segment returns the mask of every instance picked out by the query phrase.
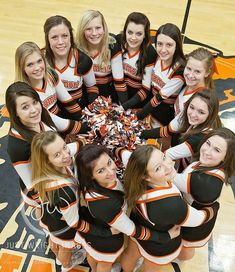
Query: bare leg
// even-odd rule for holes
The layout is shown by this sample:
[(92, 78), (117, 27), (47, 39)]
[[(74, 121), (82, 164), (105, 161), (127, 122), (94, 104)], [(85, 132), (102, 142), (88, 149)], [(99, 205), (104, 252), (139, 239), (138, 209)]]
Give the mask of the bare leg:
[(195, 253), (195, 248), (189, 248), (183, 247), (180, 253), (177, 258), (180, 260), (188, 260), (192, 259)]
[(87, 260), (91, 268), (92, 272), (96, 272), (97, 270), (96, 271), (97, 267), (97, 263), (99, 263), (87, 253)]
[(137, 260), (141, 257), (142, 257), (137, 246), (135, 242), (133, 242), (129, 237), (128, 241), (128, 245), (126, 249), (124, 251), (121, 256), (121, 264), (124, 271), (125, 272), (132, 272), (134, 269), (136, 265)]
[(59, 261), (62, 263), (63, 267), (69, 267), (70, 265), (72, 251), (73, 250), (69, 248), (65, 248), (59, 245), (58, 256)]
[(159, 270), (161, 266), (158, 265), (154, 263), (149, 261), (150, 260), (144, 259), (143, 272), (155, 272), (159, 271)]
[(59, 245), (55, 243), (49, 238), (49, 244), (50, 248), (57, 258), (58, 255)]
[(112, 268), (112, 263), (100, 262), (97, 263), (96, 272), (110, 272)]

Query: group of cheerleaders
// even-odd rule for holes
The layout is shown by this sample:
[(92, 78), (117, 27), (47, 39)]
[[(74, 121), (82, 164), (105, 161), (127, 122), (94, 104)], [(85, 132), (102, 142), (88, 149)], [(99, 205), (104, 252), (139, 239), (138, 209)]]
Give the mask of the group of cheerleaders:
[[(150, 38), (150, 22), (144, 14), (137, 12), (130, 13), (120, 35), (110, 34), (103, 16), (99, 11), (88, 10), (81, 17), (75, 40), (73, 35), (71, 23), (64, 17), (58, 15), (48, 18), (44, 24), (45, 46), (42, 50), (33, 42), (25, 42), (17, 48), (15, 56), (15, 82), (6, 89), (6, 106), (9, 112), (11, 125), (9, 135), (8, 152), (13, 165), (19, 175), (21, 192), (25, 203), (34, 207), (41, 227), (49, 235), (50, 247), (55, 254), (57, 263), (61, 265), (61, 272), (69, 271), (76, 263), (73, 258), (74, 248), (81, 246), (86, 253), (87, 260), (93, 272), (116, 271), (115, 264), (120, 263), (124, 272), (137, 271), (138, 264), (142, 264), (142, 271), (151, 272), (161, 271), (161, 267), (168, 267), (169, 271), (180, 271), (178, 264), (193, 257), (195, 248), (204, 246), (211, 237), (219, 208), (218, 200), (224, 183), (228, 185), (235, 170), (235, 133), (223, 127), (218, 116), (219, 104), (212, 78), (215, 67), (213, 54), (204, 48), (198, 48), (185, 56), (182, 49), (181, 33), (176, 25), (169, 23), (160, 26), (156, 35), (156, 43), (152, 46)], [(66, 141), (68, 135), (86, 134), (91, 128), (81, 120), (85, 107), (89, 108), (100, 97), (111, 97), (117, 111), (133, 110), (139, 120), (150, 117), (152, 129), (143, 130), (140, 135), (141, 139), (171, 137), (171, 147), (163, 153), (154, 145), (143, 144), (131, 151), (121, 147), (116, 148), (113, 153), (102, 145), (86, 144), (83, 139), (70, 143)], [(118, 180), (114, 157), (120, 158), (125, 166), (123, 180)]]

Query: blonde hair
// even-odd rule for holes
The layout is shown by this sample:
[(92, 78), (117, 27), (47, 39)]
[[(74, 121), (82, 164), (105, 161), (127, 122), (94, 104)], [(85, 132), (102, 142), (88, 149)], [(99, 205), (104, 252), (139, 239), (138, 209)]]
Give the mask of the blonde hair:
[[(38, 46), (33, 42), (25, 42), (19, 46), (16, 50), (15, 55), (15, 81), (21, 81), (31, 85), (31, 83), (26, 73), (25, 72), (25, 65), (27, 57), (31, 55), (35, 52), (36, 52), (42, 57), (46, 70), (46, 62), (44, 54), (42, 52)], [(44, 78), (46, 79), (46, 74), (45, 72)]]
[(208, 75), (209, 76), (205, 77), (205, 87), (214, 90), (214, 85), (213, 81), (212, 76), (214, 72), (214, 57), (210, 51), (202, 47), (199, 47), (187, 55), (187, 59), (189, 59), (191, 57), (199, 61), (203, 62), (206, 72)]
[(31, 152), (32, 174), (33, 188), (38, 192), (42, 201), (48, 201), (52, 204), (54, 201), (54, 191), (46, 191), (47, 183), (53, 180), (56, 180), (62, 177), (66, 177), (68, 176), (56, 170), (53, 166), (49, 161), (48, 156), (45, 151), (45, 147), (55, 141), (56, 137), (60, 137), (57, 132), (53, 131), (46, 131), (48, 132), (43, 132), (35, 135), (31, 144)]
[(86, 38), (85, 35), (86, 26), (94, 19), (98, 17), (101, 19), (102, 25), (104, 30), (104, 34), (102, 39), (99, 45), (100, 61), (100, 65), (102, 66), (107, 65), (110, 60), (111, 56), (111, 54), (109, 48), (109, 44), (113, 44), (117, 41), (111, 36), (109, 36), (109, 33), (108, 28), (103, 15), (99, 11), (93, 10), (87, 10), (82, 15), (78, 26), (75, 40), (78, 48), (85, 53), (90, 56), (91, 56), (90, 52), (89, 51), (89, 43)]

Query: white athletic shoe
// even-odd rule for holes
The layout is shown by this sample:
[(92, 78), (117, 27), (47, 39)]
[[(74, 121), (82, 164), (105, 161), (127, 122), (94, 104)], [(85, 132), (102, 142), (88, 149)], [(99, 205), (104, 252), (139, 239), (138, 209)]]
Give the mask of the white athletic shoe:
[(133, 271), (134, 272), (135, 272), (140, 268), (143, 263), (144, 259), (145, 258), (141, 257), (137, 260), (136, 265)]
[(120, 263), (114, 263), (112, 266), (111, 272), (120, 272), (122, 268)]

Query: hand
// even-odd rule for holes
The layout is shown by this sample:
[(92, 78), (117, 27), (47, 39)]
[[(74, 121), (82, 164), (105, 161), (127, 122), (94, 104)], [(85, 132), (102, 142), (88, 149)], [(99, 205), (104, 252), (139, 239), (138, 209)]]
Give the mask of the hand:
[(181, 227), (177, 225), (176, 225), (169, 230), (168, 229), (169, 236), (170, 234), (171, 239), (173, 239), (179, 236), (180, 234)]
[(112, 235), (116, 235), (120, 233), (120, 231), (112, 227), (111, 226), (110, 230), (112, 234)]
[(120, 105), (120, 106), (115, 107), (115, 110), (120, 113), (124, 112), (124, 108)]

